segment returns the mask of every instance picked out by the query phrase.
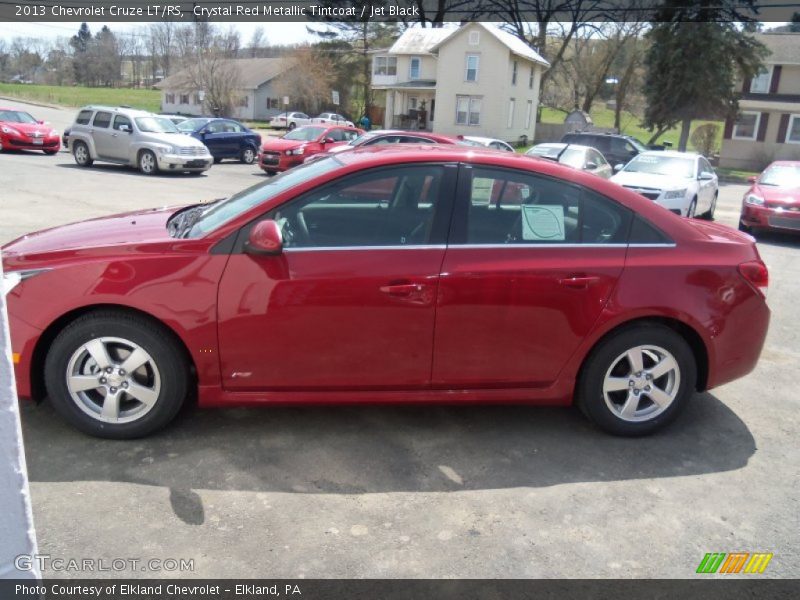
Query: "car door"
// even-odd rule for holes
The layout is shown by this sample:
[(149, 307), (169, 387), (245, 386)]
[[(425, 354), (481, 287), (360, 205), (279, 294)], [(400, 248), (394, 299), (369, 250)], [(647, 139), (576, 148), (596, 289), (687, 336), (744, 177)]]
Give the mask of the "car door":
[(98, 111), (94, 116), (91, 126), (90, 131), (94, 144), (97, 155), (99, 158), (113, 159), (113, 154), (114, 138), (112, 137), (113, 131), (110, 127), (112, 119), (112, 113), (105, 111)]
[(224, 387), (234, 390), (426, 389), (430, 383), (436, 296), (457, 171), (456, 165), (420, 165), (373, 169), (366, 173), (348, 176), (292, 200), (263, 216), (277, 220), (284, 234), (284, 250), (279, 256), (254, 256), (234, 251), (221, 278), (218, 299), (220, 357)]
[(451, 234), (442, 268), (437, 306), (432, 385), (442, 388), (511, 387), (546, 386), (554, 382), (563, 366), (598, 319), (623, 269), (632, 211), (587, 189), (562, 181), (516, 170), (477, 166), (462, 166)]
[(246, 143), (247, 133), (244, 127), (238, 122), (230, 120), (223, 121), (223, 131), (226, 136), (226, 156), (233, 158), (238, 158)]
[(602, 154), (593, 148), (588, 148), (586, 155), (586, 170), (587, 170), (603, 178), (609, 178), (613, 175), (613, 171), (611, 167), (602, 155)]
[(117, 113), (113, 118), (112, 125), (111, 140), (108, 149), (108, 156), (117, 160), (128, 160), (131, 158), (130, 154), (132, 130), (133, 125), (129, 117)]
[[(700, 198), (698, 212), (706, 212), (710, 210), (715, 196), (717, 192), (718, 184), (717, 176), (710, 164), (704, 157), (698, 157), (698, 162), (697, 173), (699, 190), (698, 195)], [(710, 179), (703, 179), (704, 176)]]

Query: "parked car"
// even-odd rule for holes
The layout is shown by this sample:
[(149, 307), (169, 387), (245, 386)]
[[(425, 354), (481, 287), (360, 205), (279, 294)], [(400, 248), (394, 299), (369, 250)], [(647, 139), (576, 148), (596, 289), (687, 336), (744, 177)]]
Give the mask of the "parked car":
[(770, 312), (764, 296), (769, 276), (751, 236), (718, 224), (680, 218), (622, 187), (554, 162), (493, 151), (454, 146), (397, 145), (380, 151), (365, 148), (298, 167), (215, 203), (147, 210), (72, 224), (21, 237), (1, 248), (17, 388), (22, 398), (48, 396), (59, 414), (84, 432), (112, 439), (147, 435), (171, 421), (189, 395), (205, 406), (362, 402), (514, 402), (565, 405), (575, 402), (599, 425), (614, 434), (639, 435), (658, 430), (677, 416), (695, 394), (747, 375), (756, 364), (766, 337)]
[(460, 138), (468, 142), (472, 142), (479, 146), (485, 147), (493, 149), (511, 152), (515, 152), (515, 149), (511, 145), (504, 141), (498, 139), (478, 136), (464, 136)]
[(162, 113), (159, 115), (169, 119), (176, 125), (187, 120), (192, 117), (183, 115), (171, 114)]
[(45, 122), (37, 120), (27, 112), (9, 108), (0, 108), (0, 152), (7, 150), (40, 150), (49, 155), (55, 154), (60, 148), (60, 142), (58, 132)]
[(699, 154), (670, 151), (648, 151), (638, 155), (611, 177), (611, 181), (633, 190), (665, 207), (676, 214), (691, 218), (697, 215), (712, 221), (718, 197), (718, 178), (713, 168), (707, 160)]
[(299, 126), (303, 126), (311, 124), (311, 119), (307, 114), (296, 111), (287, 111), (279, 114), (272, 118), (269, 123), (270, 127), (274, 128), (291, 130)]
[(761, 230), (800, 231), (800, 161), (777, 161), (770, 164), (759, 176), (750, 179), (751, 186), (745, 194), (743, 198), (739, 225), (739, 229), (754, 234)]
[(465, 146), (475, 146), (476, 143), (466, 141), (453, 137), (427, 132), (396, 130), (375, 130), (364, 133), (346, 144), (339, 145), (307, 159), (303, 162), (311, 162), (342, 152), (362, 147), (397, 144), (455, 144)]
[(95, 160), (137, 167), (143, 174), (153, 175), (161, 171), (175, 171), (197, 173), (205, 171), (213, 165), (213, 158), (204, 144), (196, 139), (183, 135), (168, 118), (144, 111), (124, 107), (88, 106), (80, 110), (70, 130), (70, 143), (73, 156), (78, 166), (89, 167)]
[(630, 160), (639, 154), (648, 150), (646, 146), (633, 137), (628, 135), (605, 133), (576, 132), (565, 134), (560, 141), (566, 143), (593, 147), (599, 151), (612, 166), (620, 164), (624, 165)]
[(272, 138), (265, 141), (261, 147), (259, 155), (259, 167), (268, 174), (273, 175), (279, 171), (284, 171), (302, 163), (309, 157), (319, 153), (329, 151), (358, 137), (363, 131), (353, 127), (318, 125), (311, 125), (294, 129), (280, 138)]
[(70, 128), (66, 128), (63, 132), (61, 138), (62, 146), (65, 150), (69, 150), (69, 144)]
[(246, 164), (254, 164), (261, 142), (261, 136), (237, 121), (231, 119), (202, 117), (189, 119), (181, 122), (177, 126), (180, 131), (197, 139), (207, 146), (217, 164), (226, 158), (236, 159)]
[(311, 124), (321, 124), (336, 125), (354, 127), (354, 123), (338, 113), (326, 112), (311, 119)]
[(614, 174), (613, 169), (599, 151), (592, 147), (561, 143), (543, 143), (534, 146), (524, 153), (529, 156), (554, 160), (574, 168), (586, 171), (607, 179)]

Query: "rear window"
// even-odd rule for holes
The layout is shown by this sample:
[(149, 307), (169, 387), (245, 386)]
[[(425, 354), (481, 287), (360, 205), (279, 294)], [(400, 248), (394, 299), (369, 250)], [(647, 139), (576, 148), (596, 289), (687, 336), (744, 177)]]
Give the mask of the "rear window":
[(79, 124), (85, 125), (89, 123), (91, 119), (93, 112), (92, 110), (83, 110), (79, 112), (79, 113), (76, 119), (76, 123)]
[(663, 244), (674, 243), (668, 237), (641, 217), (637, 215), (634, 220), (629, 237), (629, 244)]

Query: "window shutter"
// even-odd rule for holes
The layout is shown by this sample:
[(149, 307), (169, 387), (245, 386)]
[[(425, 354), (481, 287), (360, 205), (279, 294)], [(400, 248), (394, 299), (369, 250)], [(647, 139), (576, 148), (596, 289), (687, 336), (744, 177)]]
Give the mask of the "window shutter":
[(790, 119), (790, 114), (786, 113), (781, 115), (781, 119), (779, 125), (776, 141), (778, 143), (785, 143)]
[(761, 142), (765, 141), (767, 128), (769, 120), (769, 113), (761, 113), (759, 123), (759, 128), (757, 134), (757, 141)]
[(724, 133), (724, 139), (731, 139), (733, 130), (734, 120), (730, 117), (728, 117), (725, 122)]
[(749, 77), (745, 77), (743, 81), (743, 85), (742, 90), (743, 93), (749, 93), (752, 81), (753, 80)]
[(770, 84), (769, 93), (772, 94), (778, 93), (780, 82), (782, 67), (781, 65), (775, 65), (773, 68), (773, 72)]

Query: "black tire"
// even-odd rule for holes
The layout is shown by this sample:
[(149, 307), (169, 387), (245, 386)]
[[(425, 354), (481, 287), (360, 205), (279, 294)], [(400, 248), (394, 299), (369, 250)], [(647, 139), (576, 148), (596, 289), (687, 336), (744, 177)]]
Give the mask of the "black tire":
[[(111, 439), (132, 439), (148, 435), (164, 427), (173, 419), (181, 407), (187, 395), (190, 380), (188, 364), (184, 352), (172, 333), (147, 318), (111, 310), (101, 310), (78, 318), (61, 331), (50, 346), (45, 363), (45, 381), (48, 395), (56, 411), (69, 423), (83, 432), (93, 436)], [(101, 337), (121, 339), (133, 343), (148, 354), (157, 368), (160, 388), (157, 396), (151, 407), (140, 417), (124, 423), (112, 423), (101, 420), (99, 416), (90, 416), (71, 395), (67, 383), (71, 360), (87, 342)], [(136, 404), (132, 397), (122, 395), (125, 400), (120, 402), (120, 406)]]
[[(584, 363), (576, 388), (576, 403), (585, 415), (606, 432), (621, 436), (638, 436), (650, 434), (662, 428), (675, 419), (688, 403), (696, 388), (697, 367), (694, 355), (684, 338), (668, 327), (653, 323), (645, 323), (624, 328), (606, 338), (593, 350)], [(668, 351), (678, 364), (679, 383), (675, 387), (677, 393), (666, 409), (650, 418), (637, 421), (626, 420), (611, 409), (607, 403), (603, 388), (606, 375), (615, 365), (622, 354), (638, 346), (654, 346)], [(639, 406), (655, 405), (643, 390)], [(626, 395), (630, 393), (626, 390), (621, 393)], [(615, 375), (624, 379), (626, 375)]]
[(715, 193), (715, 196), (713, 197), (711, 206), (707, 212), (703, 216), (704, 220), (713, 221), (714, 219), (714, 215), (718, 198), (718, 193)]
[(45, 155), (47, 155), (51, 156), (56, 154), (57, 152), (57, 150), (47, 150), (43, 151)]
[(266, 175), (271, 177), (276, 175), (277, 173), (277, 171), (273, 171), (269, 170), (264, 172), (266, 173)]
[(140, 172), (145, 175), (152, 176), (158, 174), (159, 170), (158, 163), (155, 154), (151, 151), (146, 149), (139, 152), (137, 160), (137, 165)]
[(76, 164), (81, 167), (89, 167), (94, 163), (88, 147), (83, 141), (75, 141), (72, 145), (72, 153)]
[(245, 164), (250, 165), (254, 164), (256, 158), (257, 150), (251, 146), (246, 146), (241, 152), (240, 157), (240, 161)]
[(292, 122), (288, 124), (288, 130), (290, 131), (296, 128), (296, 123)]
[(695, 218), (696, 214), (697, 201), (697, 197), (693, 198), (687, 210), (687, 218)]
[(751, 235), (755, 237), (755, 232), (754, 228), (751, 227), (746, 225), (740, 220), (739, 222), (738, 229), (743, 232)]
[(219, 164), (222, 160), (222, 158), (220, 157), (214, 157), (213, 160), (214, 164)]

